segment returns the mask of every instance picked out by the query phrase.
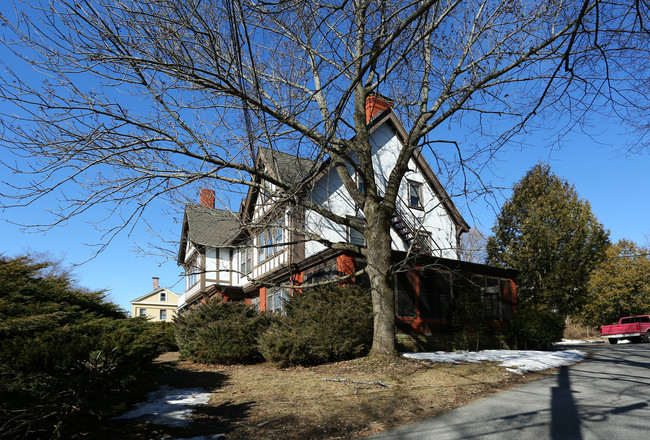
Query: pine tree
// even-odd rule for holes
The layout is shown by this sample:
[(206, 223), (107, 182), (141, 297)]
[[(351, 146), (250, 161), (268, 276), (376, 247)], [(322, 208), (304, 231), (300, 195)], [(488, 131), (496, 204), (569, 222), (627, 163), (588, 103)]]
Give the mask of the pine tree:
[(518, 299), (521, 306), (543, 307), (566, 316), (574, 315), (584, 306), (587, 296), (587, 285), (591, 271), (604, 257), (609, 241), (609, 232), (597, 221), (587, 201), (580, 198), (572, 185), (552, 173), (548, 164), (536, 164), (514, 187), (512, 196), (504, 205), (488, 241), (488, 263), (499, 266), (517, 268), (520, 272), (518, 279)]

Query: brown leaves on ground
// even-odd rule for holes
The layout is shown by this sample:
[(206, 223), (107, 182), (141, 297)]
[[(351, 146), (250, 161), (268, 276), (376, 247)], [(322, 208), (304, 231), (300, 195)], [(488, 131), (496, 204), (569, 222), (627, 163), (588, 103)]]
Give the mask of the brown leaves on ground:
[[(122, 438), (160, 438), (164, 434), (179, 437), (224, 433), (227, 439), (353, 439), (416, 421), (457, 407), (484, 396), (540, 376), (530, 373), (522, 376), (509, 372), (493, 363), (447, 364), (397, 358), (389, 360), (361, 359), (313, 367), (278, 368), (268, 364), (227, 366), (193, 364), (189, 362), (174, 362), (175, 367), (163, 380), (173, 386), (191, 388), (200, 386), (213, 391), (209, 406), (196, 408), (192, 425), (182, 429), (172, 429), (139, 424), (137, 428), (125, 426), (111, 428), (113, 432), (122, 431)], [(124, 432), (140, 433), (125, 437)]]

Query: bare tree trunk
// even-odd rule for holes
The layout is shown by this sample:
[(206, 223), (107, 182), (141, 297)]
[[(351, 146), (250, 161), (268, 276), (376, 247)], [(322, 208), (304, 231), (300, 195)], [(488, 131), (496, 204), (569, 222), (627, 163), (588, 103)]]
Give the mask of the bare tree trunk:
[(386, 209), (381, 209), (378, 203), (368, 203), (365, 211), (367, 222), (366, 236), (367, 244), (365, 255), (367, 262), (366, 270), (370, 279), (374, 319), (374, 325), (373, 342), (370, 354), (371, 357), (380, 357), (393, 356), (397, 354), (395, 346), (395, 305), (392, 280), (391, 259), (390, 215), (385, 213)]

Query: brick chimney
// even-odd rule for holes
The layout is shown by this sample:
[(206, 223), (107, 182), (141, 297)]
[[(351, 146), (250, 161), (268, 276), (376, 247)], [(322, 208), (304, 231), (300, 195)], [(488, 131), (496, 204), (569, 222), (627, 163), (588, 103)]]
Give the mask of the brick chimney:
[(157, 290), (159, 287), (159, 278), (157, 277), (152, 277), (153, 283), (153, 291)]
[(200, 190), (200, 205), (205, 207), (214, 208), (215, 206), (215, 192), (216, 191), (204, 188)]
[(378, 94), (372, 94), (367, 96), (366, 101), (366, 123), (369, 123), (375, 115), (393, 106), (393, 103), (389, 99)]

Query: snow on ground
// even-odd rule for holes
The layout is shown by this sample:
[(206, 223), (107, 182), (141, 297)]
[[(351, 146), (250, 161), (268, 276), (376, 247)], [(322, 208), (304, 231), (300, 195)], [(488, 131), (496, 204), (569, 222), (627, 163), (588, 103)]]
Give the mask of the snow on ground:
[(584, 340), (585, 339), (575, 340), (568, 339), (564, 339), (560, 342), (558, 342), (553, 345), (568, 345), (589, 344), (594, 344), (605, 343), (608, 342), (604, 339), (597, 339), (599, 340), (594, 339)]
[(578, 350), (569, 350), (549, 352), (550, 351), (535, 351), (529, 350), (525, 351), (511, 350), (485, 350), (477, 352), (460, 351), (454, 352), (443, 352), (443, 351), (424, 353), (405, 353), (402, 355), (408, 358), (426, 360), (434, 362), (448, 362), (455, 363), (463, 361), (468, 362), (494, 361), (498, 362), (509, 371), (519, 374), (528, 371), (539, 371), (547, 369), (576, 364), (584, 359), (589, 355), (586, 352)]
[(146, 402), (136, 404), (132, 410), (116, 418), (117, 419), (130, 419), (142, 417), (148, 421), (156, 424), (180, 427), (185, 426), (191, 423), (191, 417), (194, 406), (206, 404), (210, 401), (210, 393), (202, 389), (177, 389), (164, 385), (157, 390), (149, 393)]

